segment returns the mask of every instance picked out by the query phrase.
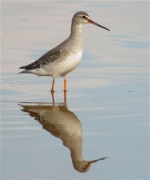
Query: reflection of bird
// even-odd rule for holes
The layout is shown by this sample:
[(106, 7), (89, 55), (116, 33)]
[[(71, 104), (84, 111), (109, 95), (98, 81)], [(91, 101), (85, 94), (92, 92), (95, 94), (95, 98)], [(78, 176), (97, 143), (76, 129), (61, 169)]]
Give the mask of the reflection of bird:
[(84, 12), (78, 12), (73, 16), (71, 28), (71, 33), (69, 37), (59, 45), (46, 53), (36, 61), (28, 65), (20, 67), (20, 69), (26, 69), (20, 73), (29, 73), (34, 74), (40, 76), (51, 76), (53, 77), (53, 81), (51, 91), (52, 93), (54, 90), (54, 83), (56, 78), (60, 76), (64, 76), (64, 91), (66, 91), (67, 90), (66, 85), (66, 80), (67, 74), (76, 68), (80, 61), (82, 57), (82, 53), (83, 49), (82, 44), (82, 25), (89, 23), (89, 24), (93, 24), (107, 30), (110, 30), (98, 24), (91, 20), (88, 14)]
[(68, 110), (66, 103), (62, 105), (54, 105), (39, 103), (35, 104), (29, 103), (22, 103), (24, 104), (19, 104), (23, 107), (22, 111), (28, 112), (31, 117), (33, 117), (41, 123), (44, 129), (51, 133), (54, 136), (59, 138), (63, 141), (63, 145), (69, 148), (71, 152), (71, 156), (73, 165), (76, 170), (81, 172), (85, 172), (89, 170), (90, 166), (90, 164), (98, 161), (106, 158), (101, 158), (96, 160), (88, 161), (83, 160), (82, 157), (82, 129), (80, 121), (74, 113)]

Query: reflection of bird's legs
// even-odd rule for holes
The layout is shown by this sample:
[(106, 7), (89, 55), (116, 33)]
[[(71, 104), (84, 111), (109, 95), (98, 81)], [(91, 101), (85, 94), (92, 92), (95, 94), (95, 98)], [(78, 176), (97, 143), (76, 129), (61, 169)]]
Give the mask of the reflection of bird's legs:
[(64, 91), (64, 102), (68, 101), (67, 100), (67, 91)]
[(51, 92), (54, 92), (54, 86), (55, 80), (53, 79), (52, 85)]
[(51, 91), (52, 99), (53, 105), (54, 103), (54, 91)]

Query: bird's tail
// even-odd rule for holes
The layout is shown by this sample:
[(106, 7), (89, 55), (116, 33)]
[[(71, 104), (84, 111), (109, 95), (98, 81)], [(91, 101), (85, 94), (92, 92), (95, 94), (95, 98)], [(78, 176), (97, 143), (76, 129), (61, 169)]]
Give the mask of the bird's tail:
[(26, 73), (30, 73), (29, 70), (24, 70), (18, 73), (19, 74)]
[(26, 69), (26, 66), (23, 66), (18, 69)]

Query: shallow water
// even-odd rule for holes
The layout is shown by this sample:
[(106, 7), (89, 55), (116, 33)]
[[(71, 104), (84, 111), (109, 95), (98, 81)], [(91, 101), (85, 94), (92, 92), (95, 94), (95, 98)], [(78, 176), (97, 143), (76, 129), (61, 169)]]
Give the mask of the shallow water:
[[(29, 1), (23, 2), (16, 1), (12, 2), (2, 2), (2, 38), (1, 101), (1, 179), (149, 179), (149, 51), (148, 2), (81, 2), (77, 3), (73, 2), (34, 2)], [(44, 53), (61, 42), (69, 35), (70, 23), (73, 14), (79, 10), (83, 10), (89, 14), (94, 21), (110, 29), (110, 32), (106, 31), (95, 26), (85, 25), (83, 29), (84, 54), (80, 64), (68, 77), (67, 103), (64, 102), (63, 83), (63, 78), (57, 79), (55, 89), (55, 103), (53, 103), (50, 91), (52, 79), (49, 77), (39, 77), (32, 75), (18, 75), (19, 67), (28, 64), (37, 59)], [(108, 158), (92, 163), (90, 167), (88, 161), (106, 157)], [(86, 160), (78, 165), (78, 158)], [(81, 173), (81, 169), (86, 173)]]

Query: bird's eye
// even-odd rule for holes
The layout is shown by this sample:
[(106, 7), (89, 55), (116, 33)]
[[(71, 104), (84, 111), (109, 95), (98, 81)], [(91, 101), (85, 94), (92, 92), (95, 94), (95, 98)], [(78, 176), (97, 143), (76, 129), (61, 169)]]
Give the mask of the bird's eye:
[(84, 16), (82, 16), (82, 18), (87, 18)]

